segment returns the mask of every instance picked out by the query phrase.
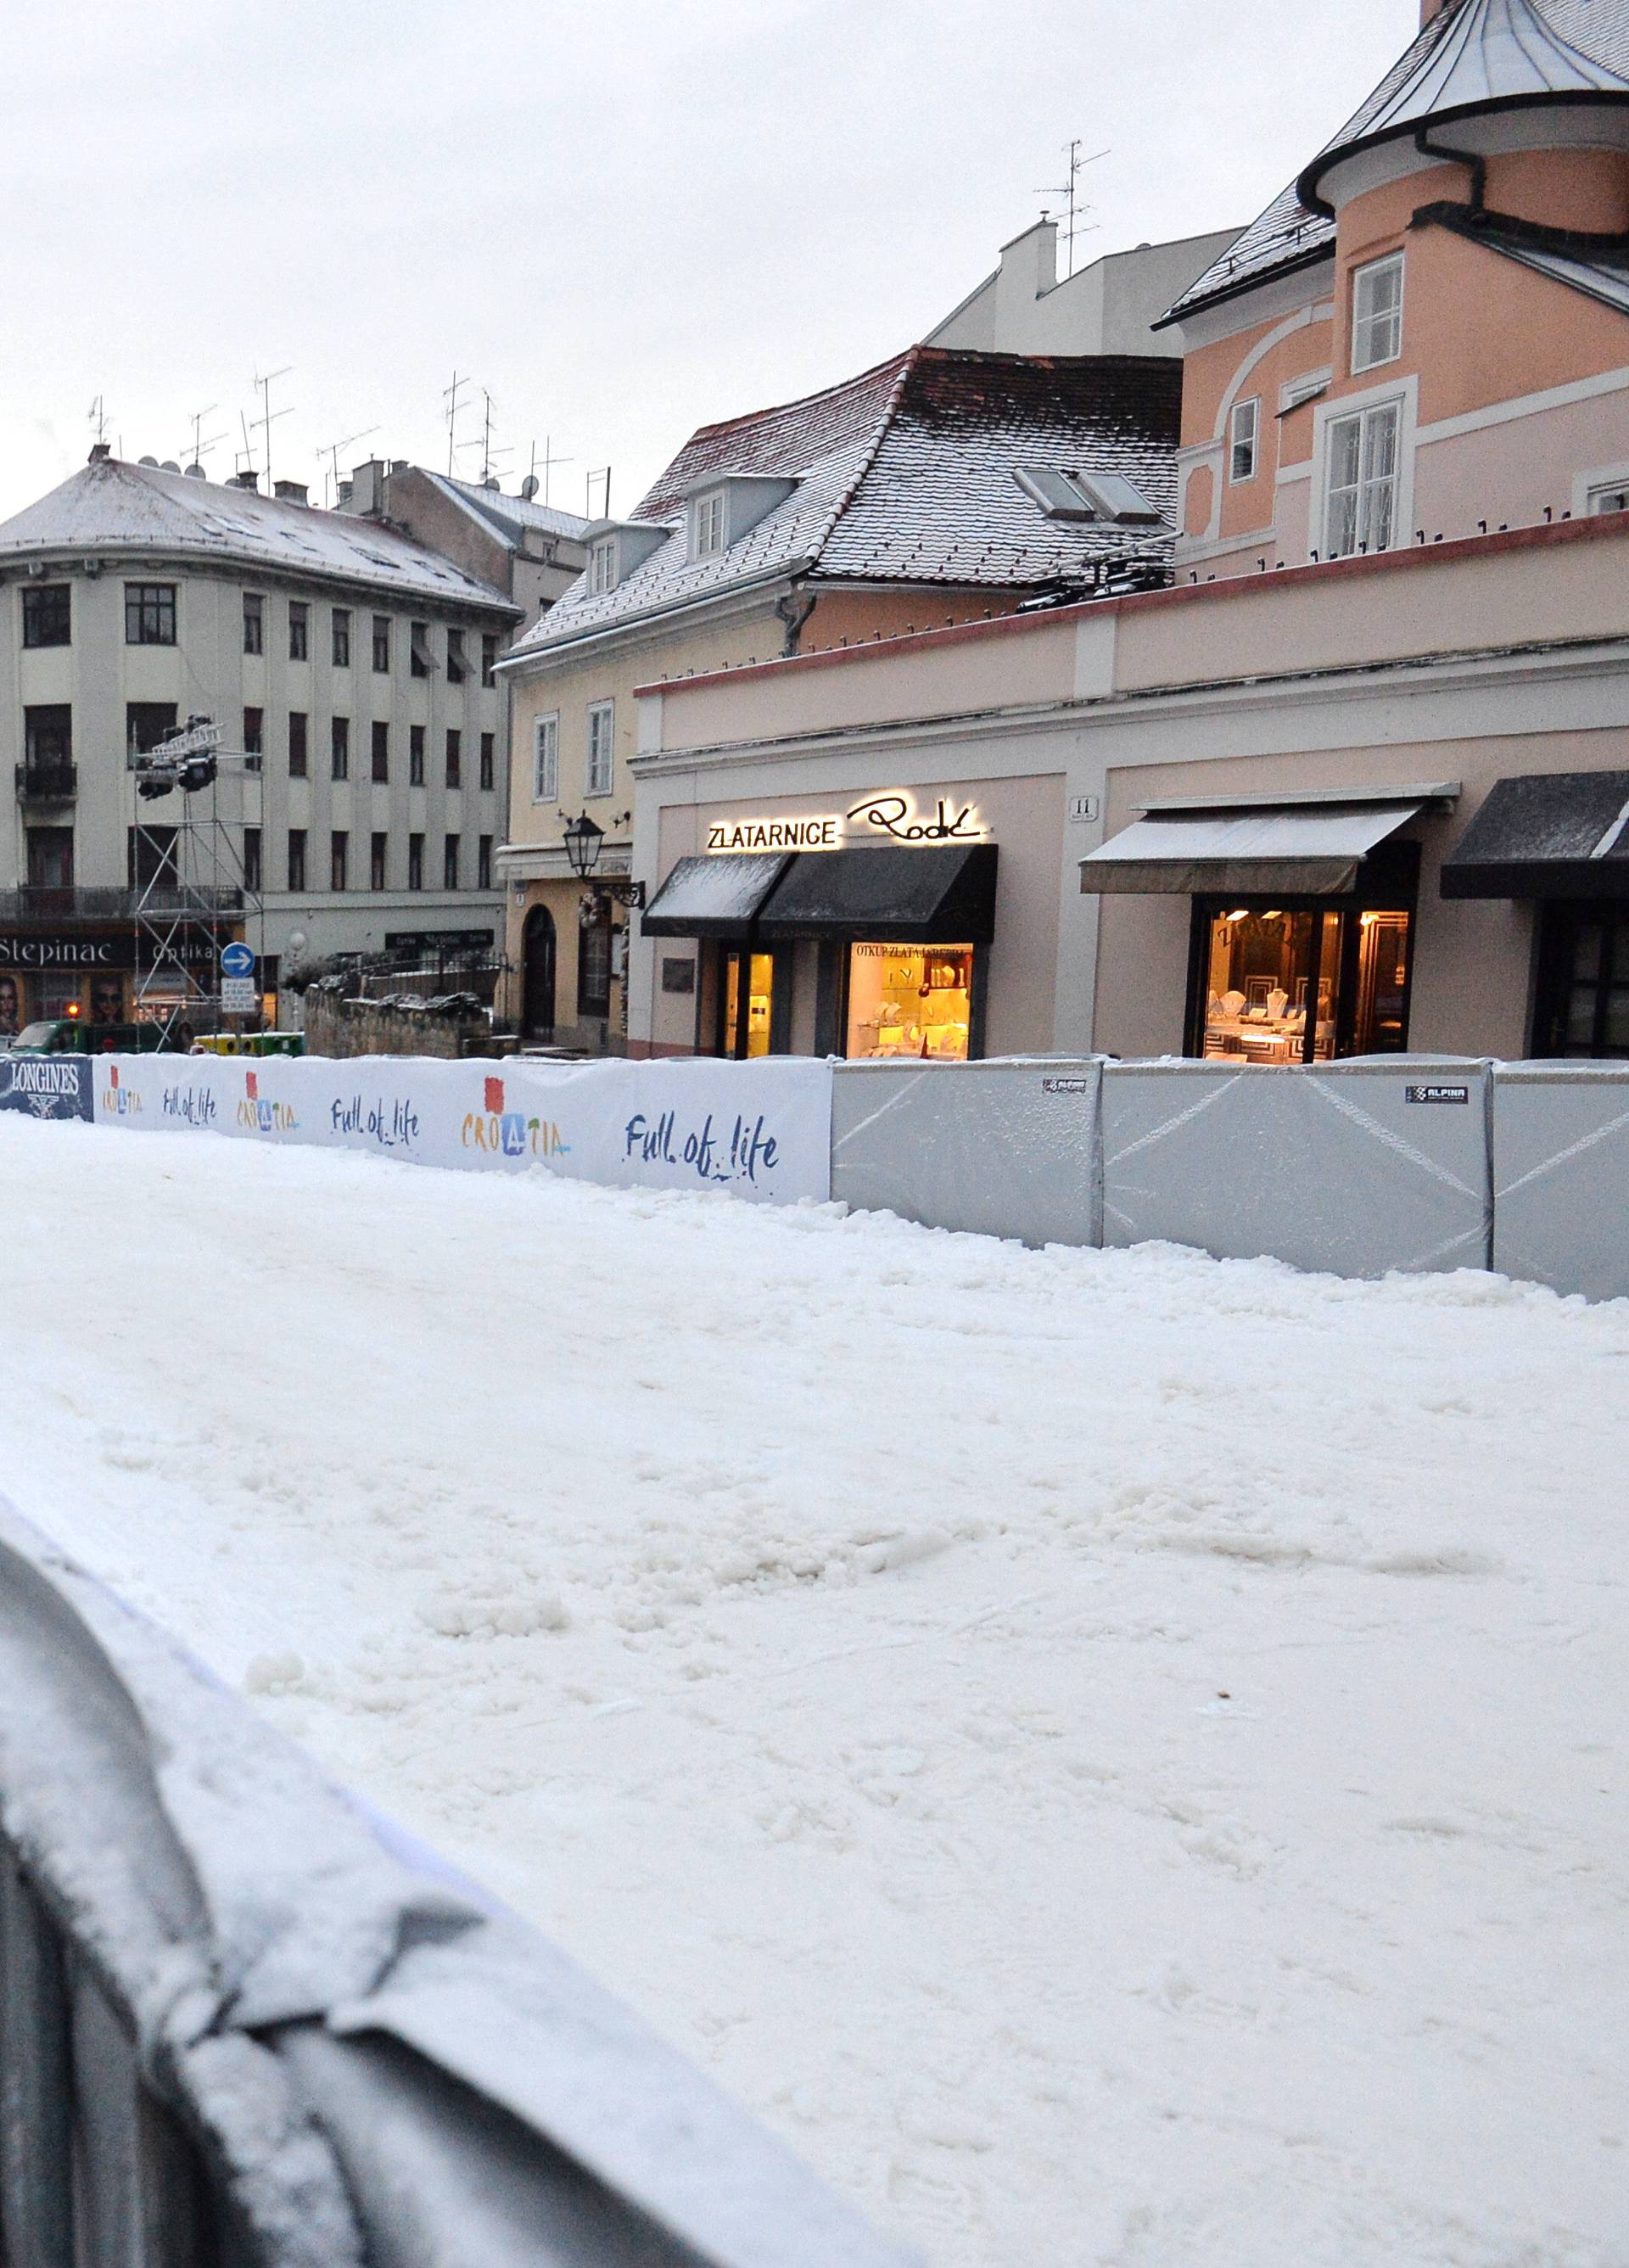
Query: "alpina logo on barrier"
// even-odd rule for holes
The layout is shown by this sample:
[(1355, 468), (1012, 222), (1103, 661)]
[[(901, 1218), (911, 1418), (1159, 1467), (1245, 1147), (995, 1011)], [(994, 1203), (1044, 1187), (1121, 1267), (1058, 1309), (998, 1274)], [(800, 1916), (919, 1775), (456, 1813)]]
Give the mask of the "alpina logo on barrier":
[(570, 1152), (557, 1123), (505, 1110), (505, 1084), (502, 1078), (488, 1076), (484, 1081), (484, 1110), (465, 1116), (461, 1137), (463, 1146), (505, 1157), (549, 1156)]
[(291, 1106), (260, 1097), (257, 1072), (247, 1070), (245, 1074), (245, 1094), (237, 1106), (238, 1124), (263, 1134), (291, 1134), (298, 1131), (299, 1123)]

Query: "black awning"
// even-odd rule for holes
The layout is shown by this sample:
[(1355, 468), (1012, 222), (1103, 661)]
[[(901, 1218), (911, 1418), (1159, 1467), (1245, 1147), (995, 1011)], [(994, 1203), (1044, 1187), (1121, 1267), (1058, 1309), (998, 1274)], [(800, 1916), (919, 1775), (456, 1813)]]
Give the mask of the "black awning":
[(645, 934), (730, 939), (745, 938), (766, 899), (792, 862), (791, 853), (776, 852), (685, 857), (677, 862), (640, 917)]
[(1441, 867), (1441, 888), (1443, 898), (1629, 899), (1629, 771), (1523, 775), (1499, 780)]
[(763, 907), (758, 933), (768, 940), (826, 935), (927, 944), (988, 944), (993, 936), (998, 846), (982, 843), (912, 847), (893, 846), (799, 853)]

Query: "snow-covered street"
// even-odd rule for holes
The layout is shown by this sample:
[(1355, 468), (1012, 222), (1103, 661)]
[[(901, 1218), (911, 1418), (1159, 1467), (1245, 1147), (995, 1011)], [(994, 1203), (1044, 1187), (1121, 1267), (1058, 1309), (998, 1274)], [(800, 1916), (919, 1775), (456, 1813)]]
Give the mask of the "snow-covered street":
[(347, 1155), (0, 1118), (6, 1228), (0, 1247), (0, 1491), (193, 1646), (327, 1764), (555, 1935), (890, 2230), (956, 2268), (1619, 2268), (1629, 2255), (1629, 1834), (1624, 1808), (1629, 1305), (1591, 1307), (1481, 1275), (1360, 1285), (1173, 1250), (1036, 1252), (873, 1218), (429, 1171)]

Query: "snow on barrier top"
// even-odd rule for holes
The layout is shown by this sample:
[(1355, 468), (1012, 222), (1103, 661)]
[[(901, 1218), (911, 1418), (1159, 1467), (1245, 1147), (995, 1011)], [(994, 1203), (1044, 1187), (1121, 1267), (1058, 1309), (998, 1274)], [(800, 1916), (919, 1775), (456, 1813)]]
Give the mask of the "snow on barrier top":
[[(372, 1824), (293, 1747), (11, 1509), (0, 1503), (0, 1849), (10, 1867), (0, 1907), (5, 1987), (0, 2028), (0, 2211), (14, 2268), (76, 2258), (144, 2268), (223, 2257), (216, 2246), (181, 2248), (151, 2185), (142, 2103), (175, 2119), (245, 2257), (269, 2268), (906, 2268), (902, 2256), (552, 1946), (424, 1854)], [(19, 1923), (18, 1867), (26, 1900), (59, 1945), (31, 1948)], [(85, 2136), (77, 2183), (56, 2137)], [(53, 1958), (67, 1984), (46, 1990)]]

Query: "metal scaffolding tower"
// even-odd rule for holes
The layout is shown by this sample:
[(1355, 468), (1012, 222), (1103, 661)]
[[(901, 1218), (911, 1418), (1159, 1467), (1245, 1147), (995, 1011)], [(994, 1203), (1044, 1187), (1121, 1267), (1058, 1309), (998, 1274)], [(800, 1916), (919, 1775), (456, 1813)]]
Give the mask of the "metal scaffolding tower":
[(193, 716), (183, 731), (129, 760), (144, 802), (181, 794), (180, 816), (158, 825), (136, 822), (135, 832), (135, 1018), (160, 1026), (163, 1047), (174, 1047), (198, 1033), (218, 1030), (221, 1020), (221, 951), (235, 934), (250, 933), (258, 954), (264, 919), (258, 871), (251, 880), (245, 843), (246, 821), (224, 819), (219, 809), (219, 770), (223, 764), (242, 767), (247, 777), (258, 774), (260, 758), (242, 751), (223, 751), (221, 728), (207, 718)]

